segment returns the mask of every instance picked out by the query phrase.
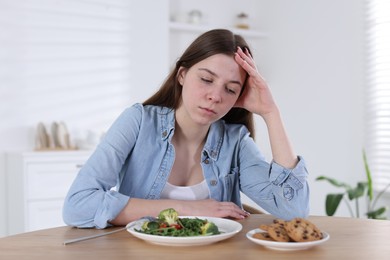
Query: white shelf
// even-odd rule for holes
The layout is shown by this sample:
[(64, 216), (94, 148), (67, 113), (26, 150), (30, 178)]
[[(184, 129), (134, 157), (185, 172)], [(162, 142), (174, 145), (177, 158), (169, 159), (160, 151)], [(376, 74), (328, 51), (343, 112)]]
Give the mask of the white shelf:
[[(187, 23), (170, 22), (169, 25), (171, 31), (194, 33), (202, 33), (209, 30), (218, 28), (222, 28), (220, 27), (215, 27), (208, 25), (198, 25)], [(263, 33), (258, 31), (247, 29), (242, 29), (230, 27), (231, 28), (224, 28), (231, 30), (233, 33), (238, 34), (244, 37), (255, 38), (266, 38), (266, 34)]]

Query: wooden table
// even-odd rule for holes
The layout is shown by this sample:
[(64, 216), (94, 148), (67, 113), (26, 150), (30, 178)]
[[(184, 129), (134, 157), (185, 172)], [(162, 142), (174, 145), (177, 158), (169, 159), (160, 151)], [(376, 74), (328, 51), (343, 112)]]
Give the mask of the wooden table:
[(206, 259), (227, 259), (231, 260), (238, 259), (292, 259), (368, 259), (372, 260), (383, 259), (390, 259), (390, 220), (374, 220), (316, 216), (308, 218), (322, 230), (330, 234), (330, 239), (322, 244), (307, 250), (297, 251), (278, 251), (265, 248), (250, 241), (246, 237), (246, 233), (250, 230), (257, 228), (260, 224), (268, 224), (272, 222), (273, 216), (263, 214), (261, 215), (252, 215), (247, 219), (239, 221), (243, 226), (243, 230), (232, 238), (206, 246), (186, 247), (171, 247), (150, 244), (134, 237), (126, 231), (116, 233), (101, 237), (67, 245), (63, 245), (64, 241), (74, 238), (112, 231), (118, 228), (111, 228), (103, 230), (89, 229), (80, 229), (68, 227), (61, 227), (20, 234), (3, 238), (0, 238), (0, 259), (37, 259), (41, 260), (50, 259), (133, 259), (195, 259), (199, 260)]

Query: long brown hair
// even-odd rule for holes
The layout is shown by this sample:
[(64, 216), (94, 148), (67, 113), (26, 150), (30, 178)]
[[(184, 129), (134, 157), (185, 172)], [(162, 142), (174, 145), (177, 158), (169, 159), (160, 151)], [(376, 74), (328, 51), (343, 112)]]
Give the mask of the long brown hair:
[[(197, 63), (215, 54), (225, 54), (233, 57), (239, 46), (244, 50), (246, 49), (250, 52), (249, 46), (243, 38), (239, 35), (233, 34), (231, 31), (223, 29), (215, 29), (204, 33), (195, 39), (185, 51), (176, 63), (174, 68), (168, 76), (165, 81), (157, 92), (145, 101), (142, 103), (145, 105), (153, 105), (162, 106), (175, 109), (180, 105), (181, 100), (182, 88), (178, 81), (178, 72), (181, 66), (188, 69)], [(222, 119), (227, 123), (236, 123), (245, 125), (253, 138), (255, 137), (253, 114), (245, 109), (233, 107)]]

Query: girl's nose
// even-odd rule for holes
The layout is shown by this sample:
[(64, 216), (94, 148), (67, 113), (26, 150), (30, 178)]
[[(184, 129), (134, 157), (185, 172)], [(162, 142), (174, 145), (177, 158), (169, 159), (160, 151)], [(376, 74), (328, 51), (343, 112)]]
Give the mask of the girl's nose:
[(219, 103), (222, 101), (221, 95), (219, 91), (220, 90), (213, 90), (215, 91), (211, 91), (208, 95), (208, 99), (214, 102)]

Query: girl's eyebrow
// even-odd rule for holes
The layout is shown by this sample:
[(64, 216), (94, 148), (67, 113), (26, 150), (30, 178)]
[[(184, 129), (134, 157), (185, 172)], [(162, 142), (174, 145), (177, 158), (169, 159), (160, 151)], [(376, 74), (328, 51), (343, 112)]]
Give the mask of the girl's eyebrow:
[(206, 68), (200, 68), (197, 70), (202, 70), (207, 72), (213, 75), (213, 76), (217, 76), (217, 74), (210, 70)]
[[(205, 71), (216, 77), (218, 77), (218, 75), (212, 71), (206, 68), (200, 68), (197, 70), (204, 71)], [(232, 80), (230, 81), (228, 82), (230, 83), (232, 83), (239, 84), (241, 87), (242, 83), (240, 81)]]

